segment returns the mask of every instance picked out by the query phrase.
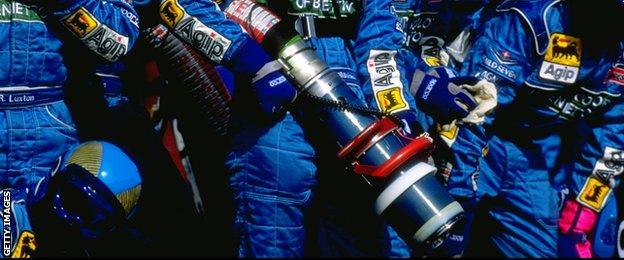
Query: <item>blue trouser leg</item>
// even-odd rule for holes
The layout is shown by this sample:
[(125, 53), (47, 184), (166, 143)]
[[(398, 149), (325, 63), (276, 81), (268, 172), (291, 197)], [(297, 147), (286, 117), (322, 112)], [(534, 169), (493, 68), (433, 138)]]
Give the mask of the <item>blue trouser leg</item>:
[[(476, 182), (478, 203), (475, 224), (472, 228), (471, 246), (476, 244), (487, 245), (480, 248), (495, 248), (507, 257), (556, 257), (557, 228), (558, 213), (557, 206), (557, 192), (552, 188), (549, 173), (549, 153), (542, 151), (543, 147), (538, 144), (526, 147), (522, 147), (512, 142), (494, 136), (489, 142), (489, 152), (479, 163), (480, 173)], [(467, 249), (474, 254), (489, 254), (477, 247)]]
[[(32, 234), (24, 231), (32, 231), (27, 212), (28, 195), (32, 194), (43, 177), (49, 175), (58, 165), (58, 158), (71, 147), (77, 144), (77, 131), (66, 106), (62, 101), (49, 104), (23, 108), (0, 109), (0, 182), (1, 188), (10, 191), (11, 209), (11, 221), (10, 228), (12, 240), (14, 247), (30, 247), (32, 244), (24, 244), (19, 241), (30, 241), (23, 238), (32, 236)], [(18, 250), (14, 252), (16, 257), (25, 257), (30, 255)]]

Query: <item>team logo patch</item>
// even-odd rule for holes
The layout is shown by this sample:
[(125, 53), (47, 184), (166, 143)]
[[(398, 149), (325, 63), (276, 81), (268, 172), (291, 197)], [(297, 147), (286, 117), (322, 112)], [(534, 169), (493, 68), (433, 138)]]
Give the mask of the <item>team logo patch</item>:
[(93, 16), (89, 11), (82, 7), (80, 7), (77, 11), (67, 16), (63, 20), (63, 24), (75, 35), (79, 38), (82, 39), (98, 27), (99, 23)]
[(603, 208), (606, 203), (608, 196), (612, 191), (610, 187), (599, 180), (593, 177), (589, 177), (585, 183), (581, 191), (577, 197), (577, 201), (582, 204), (598, 212)]
[(185, 14), (184, 9), (178, 4), (177, 0), (167, 0), (162, 2), (159, 8), (159, 12), (162, 20), (171, 28), (175, 28), (177, 24), (181, 21)]
[(370, 77), (371, 83), (379, 109), (383, 112), (387, 112), (391, 113), (409, 109), (409, 106), (403, 95), (403, 85), (400, 79), (400, 72), (397, 67), (395, 59), (396, 51), (371, 50), (367, 63), (367, 67)]
[(616, 84), (624, 86), (624, 68), (618, 67), (612, 67), (614, 68), (610, 69), (607, 75), (606, 80), (607, 82), (611, 82)]
[(562, 83), (571, 84), (575, 82), (578, 76), (581, 58), (581, 50), (582, 48), (581, 39), (559, 33), (553, 33), (551, 36), (551, 40), (544, 57), (544, 60), (540, 69), (539, 77), (543, 79)]
[(388, 89), (382, 90), (376, 93), (376, 97), (379, 104), (382, 112), (390, 113), (407, 107), (406, 102), (402, 98), (401, 93), (401, 89), (398, 87), (393, 87)]
[(27, 231), (23, 231), (20, 235), (15, 247), (13, 251), (10, 256), (12, 258), (32, 258), (36, 250), (37, 246), (34, 233)]
[(108, 61), (115, 61), (127, 52), (129, 38), (118, 33), (104, 25), (101, 24), (90, 12), (83, 7), (81, 7), (73, 13), (65, 17), (62, 21), (63, 24), (86, 45), (89, 49)]
[(551, 41), (549, 46), (545, 55), (545, 61), (551, 62), (564, 65), (578, 67), (580, 66), (581, 52), (581, 40), (577, 38), (557, 33), (554, 33), (551, 37)]

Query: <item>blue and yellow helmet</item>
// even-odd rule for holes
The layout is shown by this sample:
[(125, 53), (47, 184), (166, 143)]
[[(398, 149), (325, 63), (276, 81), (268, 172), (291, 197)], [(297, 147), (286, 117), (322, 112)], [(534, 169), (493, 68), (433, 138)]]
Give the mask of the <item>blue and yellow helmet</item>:
[(129, 156), (118, 147), (110, 143), (101, 141), (91, 141), (82, 144), (67, 152), (63, 158), (61, 165), (61, 169), (65, 169), (69, 165), (76, 165), (81, 167), (96, 177), (115, 195), (125, 212), (126, 216), (130, 215), (137, 204), (141, 193), (141, 188), (142, 180), (136, 165), (129, 157)]
[[(49, 177), (43, 179), (33, 195), (31, 211), (35, 220), (39, 223), (40, 229), (47, 229), (54, 233), (63, 232), (79, 232), (82, 239), (96, 240), (115, 230), (124, 229), (138, 204), (141, 194), (142, 179), (137, 167), (130, 157), (118, 147), (110, 143), (99, 141), (91, 141), (79, 145), (71, 149), (60, 159), (57, 169), (53, 171)], [(57, 223), (59, 227), (51, 227), (46, 223)]]

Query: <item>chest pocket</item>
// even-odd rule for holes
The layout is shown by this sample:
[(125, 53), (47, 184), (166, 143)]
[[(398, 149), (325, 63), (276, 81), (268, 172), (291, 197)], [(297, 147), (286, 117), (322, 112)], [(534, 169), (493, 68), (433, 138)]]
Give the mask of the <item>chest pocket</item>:
[(319, 18), (329, 18), (333, 19), (354, 16), (360, 8), (358, 0), (290, 0), (290, 7), (287, 13), (294, 15), (313, 15)]

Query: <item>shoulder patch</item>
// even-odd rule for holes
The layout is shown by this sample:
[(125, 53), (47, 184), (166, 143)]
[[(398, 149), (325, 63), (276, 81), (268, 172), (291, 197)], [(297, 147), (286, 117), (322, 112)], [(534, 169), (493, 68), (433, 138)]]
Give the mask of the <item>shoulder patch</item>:
[(82, 40), (87, 35), (97, 28), (100, 24), (98, 20), (87, 10), (83, 7), (80, 8), (63, 19), (63, 24), (75, 35)]
[(589, 177), (578, 195), (576, 199), (579, 203), (588, 207), (596, 211), (596, 212), (600, 212), (606, 203), (608, 196), (612, 191), (610, 187), (599, 180), (593, 177)]
[(168, 26), (171, 28), (175, 28), (176, 26), (182, 19), (186, 13), (176, 0), (166, 0), (161, 2), (159, 9), (159, 13), (162, 20)]
[(575, 83), (578, 77), (581, 60), (582, 43), (580, 39), (575, 37), (570, 36), (559, 33), (553, 33), (550, 38), (551, 39), (545, 54), (539, 73), (539, 77), (544, 80), (567, 84), (571, 84)]
[(575, 37), (570, 36), (559, 33), (553, 33), (551, 36), (551, 40), (546, 52), (544, 59), (546, 61), (570, 66), (579, 67), (580, 65), (581, 54), (582, 44), (580, 39)]
[(393, 87), (381, 90), (375, 93), (378, 104), (382, 112), (388, 112), (388, 113), (396, 111), (403, 110), (407, 107), (407, 103), (402, 99), (401, 90), (399, 87)]
[(100, 23), (88, 10), (83, 7), (79, 7), (76, 11), (68, 15), (61, 20), (62, 24), (67, 28), (78, 38), (92, 51), (96, 53), (103, 58), (109, 61), (115, 61), (128, 52), (129, 38), (116, 32), (105, 25)]

